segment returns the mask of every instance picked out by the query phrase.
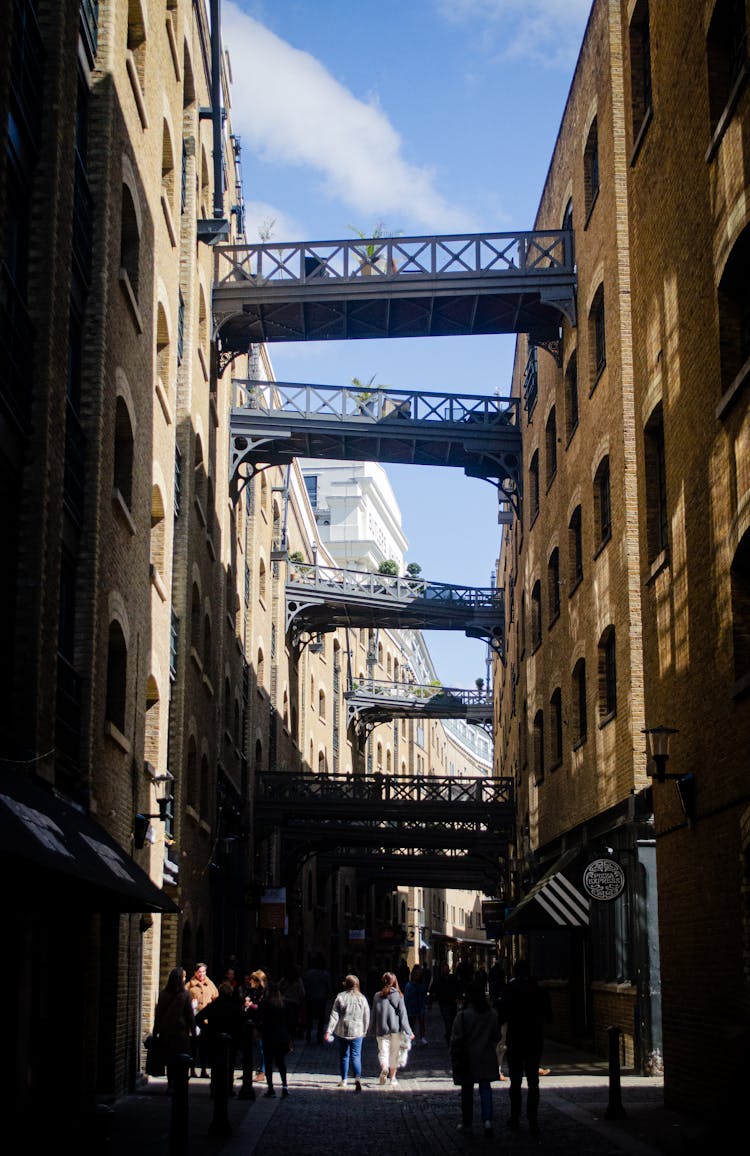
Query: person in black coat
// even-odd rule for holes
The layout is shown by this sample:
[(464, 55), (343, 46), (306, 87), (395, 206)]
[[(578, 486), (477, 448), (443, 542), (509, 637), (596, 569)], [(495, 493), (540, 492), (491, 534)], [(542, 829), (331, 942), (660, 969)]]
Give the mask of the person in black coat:
[[(210, 1003), (200, 1014), (198, 1024), (201, 1032), (205, 1037), (205, 1042), (211, 1073), (211, 1089), (215, 1094), (219, 1089), (215, 1077), (218, 1073), (227, 1079), (228, 1095), (233, 1095), (234, 1068), (236, 1057), (242, 1034), (242, 1008), (233, 988), (229, 982), (222, 982), (218, 989), (218, 998)], [(226, 1072), (220, 1065), (226, 1058)], [(221, 1036), (228, 1036), (229, 1040), (222, 1040)]]
[(503, 991), (497, 1003), (498, 1018), (506, 1024), (507, 1061), (510, 1079), (510, 1097), (511, 1113), (507, 1126), (517, 1130), (520, 1122), (523, 1078), (525, 1073), (527, 1084), (527, 1117), (531, 1133), (538, 1134), (539, 1080), (539, 1069), (544, 1042), (545, 1024), (552, 1019), (551, 1004), (548, 989), (540, 987), (530, 973), (528, 961), (519, 959), (514, 966), (513, 978)]
[(444, 1023), (444, 1033), (446, 1043), (450, 1043), (453, 1024), (457, 1011), (459, 997), (461, 993), (458, 979), (451, 971), (448, 962), (442, 962), (439, 974), (434, 978), (429, 994), (431, 1003), (437, 1003)]
[(257, 1014), (265, 1062), (265, 1069), (268, 1086), (265, 1096), (273, 1098), (276, 1094), (273, 1087), (273, 1069), (275, 1065), (278, 1070), (282, 1084), (282, 1097), (288, 1097), (286, 1057), (291, 1047), (291, 1037), (289, 1029), (287, 1013), (282, 994), (278, 983), (270, 982), (266, 994)]

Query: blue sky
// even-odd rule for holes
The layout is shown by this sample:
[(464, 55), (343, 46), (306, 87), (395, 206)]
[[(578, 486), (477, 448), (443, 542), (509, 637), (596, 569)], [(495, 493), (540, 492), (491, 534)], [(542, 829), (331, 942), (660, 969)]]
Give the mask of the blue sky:
[[(589, 0), (329, 0), (223, 0), (222, 30), (233, 73), (231, 124), (240, 137), (248, 240), (270, 227), (272, 240), (322, 240), (354, 237), (352, 227), (368, 233), (378, 221), (405, 235), (531, 229), (591, 4)], [(274, 344), (270, 351), (277, 379), (347, 385), (354, 376), (386, 386), (487, 394), (509, 392), (514, 337), (487, 337)], [(419, 562), (427, 579), (488, 586), (500, 545), (495, 487), (454, 470), (387, 466), (410, 542), (408, 558)], [(428, 632), (427, 639), (440, 679), (446, 685), (469, 685), (486, 674), (484, 645), (453, 633)]]

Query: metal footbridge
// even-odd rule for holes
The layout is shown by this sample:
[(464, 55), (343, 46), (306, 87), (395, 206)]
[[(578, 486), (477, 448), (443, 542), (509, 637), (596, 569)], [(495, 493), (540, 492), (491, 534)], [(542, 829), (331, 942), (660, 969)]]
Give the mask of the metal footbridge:
[(381, 462), (462, 468), (467, 475), (490, 480), (511, 494), (521, 490), (521, 436), (517, 398), (384, 388), (367, 390), (329, 385), (262, 381), (234, 378), (233, 383), (233, 404), (230, 414), (230, 476), (251, 476), (264, 466), (288, 464), (295, 457)]
[(491, 890), (497, 885), (501, 861), (506, 855), (514, 824), (514, 780), (463, 776), (328, 775), (311, 773), (261, 772), (256, 778), (255, 817), (260, 824), (279, 828), (287, 863), (294, 872), (310, 854), (325, 855), (334, 866), (365, 866), (373, 878), (388, 876), (400, 883), (430, 878), (435, 886), (475, 886)]
[(361, 737), (366, 737), (375, 726), (396, 719), (420, 718), (425, 719), (459, 719), (478, 725), (492, 733), (493, 717), (493, 699), (483, 690), (445, 687), (428, 684), (417, 684), (401, 681), (397, 682), (368, 678), (354, 680), (351, 690), (344, 693), (347, 706), (347, 726), (352, 726)]
[(504, 652), (504, 594), (503, 589), (471, 587), (334, 567), (290, 562), (285, 590), (286, 600), (286, 629), (296, 644), (304, 632), (314, 635), (331, 631), (339, 627), (399, 629), (429, 629), (462, 631), (469, 637), (485, 640), (501, 658)]
[(564, 230), (295, 242), (214, 246), (216, 264), (213, 291), (213, 309), (221, 369), (237, 354), (246, 353), (251, 344), (265, 342), (528, 333), (538, 342), (557, 341), (563, 318), (575, 325), (575, 274), (572, 232)]

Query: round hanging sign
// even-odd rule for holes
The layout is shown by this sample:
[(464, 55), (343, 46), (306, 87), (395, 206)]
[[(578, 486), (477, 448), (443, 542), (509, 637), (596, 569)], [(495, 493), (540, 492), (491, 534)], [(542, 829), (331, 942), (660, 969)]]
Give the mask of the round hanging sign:
[(600, 858), (589, 863), (584, 872), (582, 881), (585, 891), (594, 899), (601, 901), (609, 901), (618, 897), (625, 888), (625, 875), (620, 865), (613, 860), (606, 858)]

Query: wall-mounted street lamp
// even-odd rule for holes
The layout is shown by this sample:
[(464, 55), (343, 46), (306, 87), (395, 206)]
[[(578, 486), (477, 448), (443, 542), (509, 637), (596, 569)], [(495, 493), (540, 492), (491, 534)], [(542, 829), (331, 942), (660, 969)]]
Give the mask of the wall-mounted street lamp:
[[(146, 768), (152, 783), (159, 812), (150, 814), (137, 813), (134, 820), (134, 845), (136, 849), (142, 849), (148, 839), (151, 818), (159, 818), (164, 824), (168, 819), (169, 806), (173, 799), (172, 788), (174, 781), (174, 775), (167, 771), (162, 774), (155, 774), (148, 763)], [(149, 841), (153, 842), (153, 838)]]
[(666, 772), (666, 766), (669, 760), (669, 745), (672, 735), (679, 733), (677, 729), (660, 725), (656, 727), (644, 729), (642, 733), (646, 734), (650, 761), (647, 772), (657, 782), (662, 783), (668, 780), (674, 780), (681, 806), (689, 827), (694, 829), (696, 818), (696, 781), (693, 773)]

